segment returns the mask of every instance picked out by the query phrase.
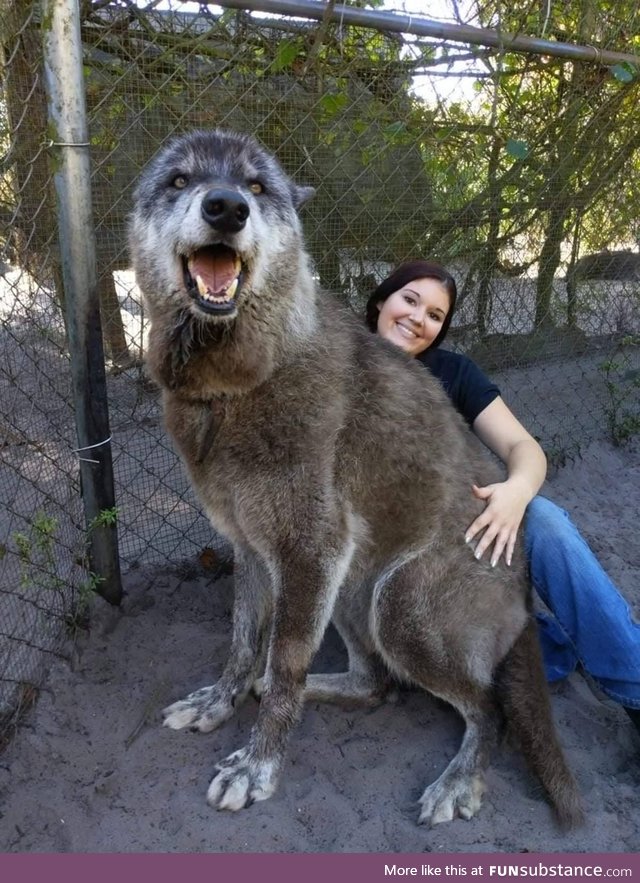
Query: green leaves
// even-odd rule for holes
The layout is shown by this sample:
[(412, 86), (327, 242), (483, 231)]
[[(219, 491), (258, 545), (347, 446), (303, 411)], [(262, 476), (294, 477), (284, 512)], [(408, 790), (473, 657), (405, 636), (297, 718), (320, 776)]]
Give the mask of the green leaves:
[(90, 530), (100, 527), (108, 527), (117, 525), (118, 511), (117, 507), (102, 509), (92, 521), (89, 527)]
[(302, 46), (301, 40), (282, 40), (278, 46), (275, 57), (270, 66), (271, 72), (278, 72), (291, 67), (294, 62), (298, 59), (301, 54)]
[(400, 135), (405, 132), (407, 128), (407, 124), (401, 121), (397, 121), (388, 125), (384, 128), (385, 135), (389, 137), (394, 138)]
[(622, 83), (627, 84), (633, 82), (638, 76), (640, 72), (637, 66), (627, 62), (623, 62), (610, 68), (610, 72), (615, 79)]
[(339, 92), (335, 93), (325, 93), (320, 100), (319, 104), (327, 115), (334, 115), (345, 109), (349, 101), (348, 95), (344, 92)]
[(529, 146), (526, 141), (509, 138), (506, 143), (505, 148), (506, 152), (515, 159), (523, 160), (529, 155)]

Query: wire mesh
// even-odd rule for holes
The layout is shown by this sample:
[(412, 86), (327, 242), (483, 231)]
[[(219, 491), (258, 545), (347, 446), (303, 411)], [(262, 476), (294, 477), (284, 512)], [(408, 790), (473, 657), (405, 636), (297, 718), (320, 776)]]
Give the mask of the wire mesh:
[(68, 355), (65, 340), (54, 209), (46, 145), (47, 121), (37, 8), (33, 4), (21, 2), (2, 6), (3, 60), (3, 88), (0, 115), (3, 160), (0, 181), (1, 242), (0, 315), (0, 496), (3, 502), (0, 512), (0, 739), (9, 731), (20, 710), (34, 701), (51, 653), (58, 653), (73, 622), (73, 612), (82, 575), (83, 535), (79, 525), (81, 508), (77, 475)]
[[(457, 278), (461, 298), (448, 343), (471, 354), (498, 382), (508, 403), (554, 457), (607, 433), (619, 442), (640, 429), (640, 225), (639, 76), (634, 65), (576, 61), (346, 25), (339, 20), (278, 16), (193, 3), (86, 0), (79, 5), (92, 162), (92, 188), (122, 565), (152, 569), (195, 558), (205, 546), (220, 546), (190, 493), (181, 467), (163, 432), (157, 394), (144, 375), (145, 311), (127, 263), (126, 222), (134, 179), (153, 153), (173, 135), (194, 128), (220, 127), (250, 132), (276, 153), (293, 178), (317, 189), (303, 213), (307, 240), (320, 282), (361, 311), (368, 292), (393, 265), (407, 257), (426, 256), (445, 263)], [(0, 124), (4, 155), (0, 184), (2, 253), (0, 395), (2, 410), (0, 549), (0, 712), (9, 715), (37, 689), (48, 652), (58, 652), (87, 584), (69, 369), (42, 68), (40, 4), (22, 0), (3, 0), (0, 4), (3, 62)], [(443, 2), (437, 8), (450, 20), (633, 53), (639, 51), (640, 13), (634, 0), (590, 8), (573, 0), (538, 13), (527, 3)]]

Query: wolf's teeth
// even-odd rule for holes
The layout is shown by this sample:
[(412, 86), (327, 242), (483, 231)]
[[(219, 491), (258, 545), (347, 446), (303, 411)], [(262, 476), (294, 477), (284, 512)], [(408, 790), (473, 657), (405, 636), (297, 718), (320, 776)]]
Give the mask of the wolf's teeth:
[(231, 284), (228, 288), (225, 293), (225, 297), (228, 299), (232, 298), (235, 294), (238, 286), (238, 279), (236, 278)]
[(206, 297), (208, 293), (208, 289), (204, 281), (200, 275), (197, 275), (195, 279), (197, 287), (199, 293), (202, 297)]
[(236, 272), (239, 276), (239, 274), (242, 268), (242, 264), (240, 259), (237, 255), (234, 260), (234, 267), (236, 271)]

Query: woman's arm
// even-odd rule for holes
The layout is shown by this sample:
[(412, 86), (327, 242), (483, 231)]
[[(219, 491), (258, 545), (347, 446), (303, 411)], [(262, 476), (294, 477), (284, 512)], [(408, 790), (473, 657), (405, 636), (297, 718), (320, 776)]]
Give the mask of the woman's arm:
[(487, 503), (484, 512), (471, 524), (464, 538), (469, 542), (481, 534), (474, 555), (479, 559), (492, 545), (491, 564), (495, 566), (504, 552), (507, 564), (511, 564), (518, 530), (528, 504), (538, 492), (546, 476), (546, 458), (541, 447), (511, 412), (502, 399), (498, 396), (474, 419), (473, 430), (483, 443), (500, 458), (507, 468), (508, 480), (480, 488), (473, 485), (473, 493)]

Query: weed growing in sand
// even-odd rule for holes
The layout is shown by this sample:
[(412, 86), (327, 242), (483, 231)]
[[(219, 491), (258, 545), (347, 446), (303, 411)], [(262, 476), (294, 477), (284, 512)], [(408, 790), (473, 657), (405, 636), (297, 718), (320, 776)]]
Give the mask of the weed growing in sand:
[(63, 581), (56, 575), (55, 556), (54, 552), (58, 522), (56, 518), (48, 515), (44, 512), (38, 511), (34, 516), (26, 532), (13, 532), (12, 538), (20, 563), (20, 587), (24, 590), (35, 587), (57, 591), (61, 591), (63, 587)]
[(92, 572), (88, 572), (87, 578), (80, 583), (77, 588), (75, 598), (75, 603), (72, 609), (67, 615), (65, 619), (66, 625), (71, 637), (75, 637), (81, 631), (87, 630), (89, 623), (89, 613), (91, 600), (98, 593), (100, 584), (104, 582), (104, 578)]
[[(630, 354), (621, 350), (640, 346), (640, 336), (629, 336), (622, 339), (620, 343), (620, 351), (610, 359), (602, 363), (599, 368), (603, 376), (608, 398), (605, 410), (609, 432), (614, 444), (621, 445), (640, 431), (640, 414), (637, 410), (638, 392), (640, 388), (640, 370), (632, 368)], [(630, 411), (629, 405), (635, 409)]]
[[(89, 569), (86, 548), (92, 532), (100, 527), (115, 526), (118, 515), (117, 507), (101, 511), (90, 524), (85, 539), (85, 547), (75, 561), (86, 570), (87, 575), (76, 587), (72, 595), (70, 585), (59, 576), (56, 558), (57, 535), (59, 524), (56, 518), (42, 511), (36, 512), (26, 530), (13, 532), (11, 541), (20, 564), (19, 584), (23, 595), (31, 597), (38, 608), (50, 618), (55, 618), (55, 608), (62, 609), (62, 618), (72, 637), (87, 627), (90, 602), (105, 579)], [(53, 591), (59, 598), (58, 602), (42, 596)], [(0, 557), (7, 553), (6, 547), (0, 547)]]
[[(543, 445), (548, 465), (548, 475), (550, 476), (556, 473), (568, 463), (576, 459), (580, 456), (581, 448), (580, 441), (567, 442), (561, 434), (555, 434), (550, 442)], [(535, 439), (542, 444), (540, 438)]]
[(88, 527), (85, 539), (85, 550), (79, 561), (87, 571), (87, 577), (79, 584), (76, 594), (76, 601), (72, 613), (67, 616), (67, 626), (74, 637), (79, 630), (87, 629), (89, 622), (89, 609), (92, 598), (99, 593), (100, 586), (106, 579), (90, 570), (88, 566), (88, 558), (86, 552), (92, 533), (102, 527), (112, 527), (116, 525), (119, 513), (116, 506), (100, 511), (90, 523)]
[(97, 528), (101, 526), (116, 526), (118, 515), (118, 510), (115, 506), (110, 508), (101, 510), (98, 514), (92, 521), (89, 527), (89, 533)]

